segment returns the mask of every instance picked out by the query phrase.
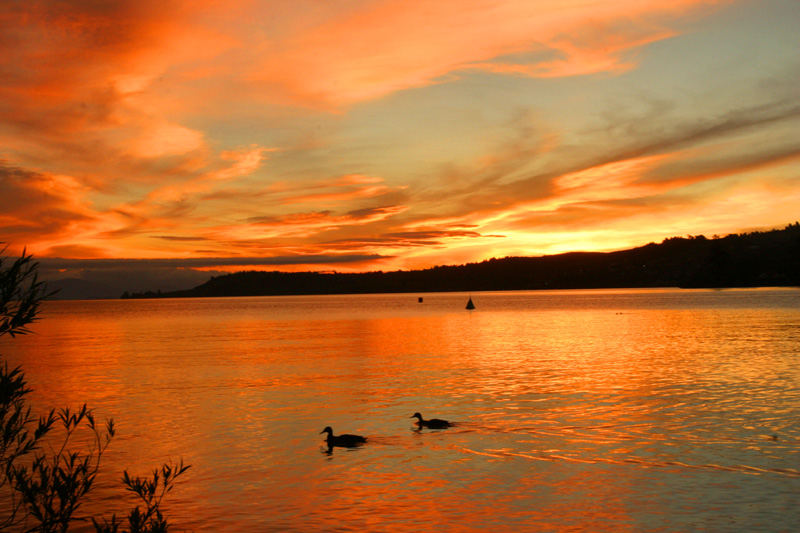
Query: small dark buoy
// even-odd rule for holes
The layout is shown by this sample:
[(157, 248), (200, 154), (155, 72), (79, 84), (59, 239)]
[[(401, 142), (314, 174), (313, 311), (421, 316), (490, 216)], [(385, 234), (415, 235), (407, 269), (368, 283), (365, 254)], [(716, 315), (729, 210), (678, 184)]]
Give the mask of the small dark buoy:
[(475, 307), (471, 297), (470, 297), (466, 306), (467, 311), (468, 310), (472, 310), (476, 308)]
[(448, 420), (436, 419), (424, 420), (421, 414), (417, 412), (413, 414), (410, 418), (418, 418), (417, 424), (420, 428), (439, 429), (443, 429), (451, 427), (452, 424)]
[(419, 303), (423, 303), (423, 297), (419, 297), (418, 300)]

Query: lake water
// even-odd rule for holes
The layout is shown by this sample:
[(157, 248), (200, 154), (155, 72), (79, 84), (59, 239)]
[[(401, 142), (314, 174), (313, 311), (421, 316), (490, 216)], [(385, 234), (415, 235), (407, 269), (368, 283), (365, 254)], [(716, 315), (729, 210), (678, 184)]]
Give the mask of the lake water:
[[(164, 502), (175, 531), (321, 532), (496, 531), (553, 532), (797, 532), (800, 523), (800, 290), (706, 290), (566, 291), (474, 293), (475, 311), (465, 311), (467, 293), (47, 302), (31, 336), (0, 340), (0, 352), (11, 365), (22, 364), (33, 393), (34, 410), (87, 403), (100, 418), (114, 418), (118, 432), (103, 460), (102, 476), (85, 512), (125, 514), (136, 503), (119, 482), (123, 469), (142, 476), (171, 458), (193, 465)], [(323, 427), (369, 437), (363, 448), (326, 450)], [(457, 422), (450, 430), (414, 430), (413, 412)]]

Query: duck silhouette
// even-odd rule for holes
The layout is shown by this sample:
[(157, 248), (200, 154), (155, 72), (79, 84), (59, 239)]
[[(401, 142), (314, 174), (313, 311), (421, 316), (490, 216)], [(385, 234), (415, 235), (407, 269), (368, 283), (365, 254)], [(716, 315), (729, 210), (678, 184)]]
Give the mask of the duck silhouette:
[(428, 420), (423, 419), (422, 415), (418, 412), (413, 414), (410, 418), (418, 418), (417, 425), (421, 428), (438, 429), (442, 429), (451, 427), (452, 425), (449, 421), (435, 418)]
[(366, 443), (367, 439), (363, 436), (347, 434), (343, 434), (335, 436), (331, 427), (327, 426), (321, 433), (327, 433), (328, 435), (326, 439), (329, 449), (335, 446), (342, 447), (355, 447)]

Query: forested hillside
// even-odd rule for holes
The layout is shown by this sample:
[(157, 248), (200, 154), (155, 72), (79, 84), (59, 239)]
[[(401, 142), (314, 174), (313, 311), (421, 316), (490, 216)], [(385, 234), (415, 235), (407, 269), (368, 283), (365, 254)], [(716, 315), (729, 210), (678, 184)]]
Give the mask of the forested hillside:
[(186, 291), (125, 294), (123, 298), (233, 296), (316, 294), (522, 290), (551, 289), (663, 287), (708, 288), (774, 286), (800, 286), (800, 224), (794, 223), (781, 230), (748, 233), (709, 238), (704, 236), (674, 237), (633, 249), (606, 253), (591, 253), (579, 252), (539, 257), (511, 257), (455, 266), (438, 266), (426, 270), (358, 273), (324, 273), (310, 272), (294, 273), (250, 271), (215, 277), (203, 284)]

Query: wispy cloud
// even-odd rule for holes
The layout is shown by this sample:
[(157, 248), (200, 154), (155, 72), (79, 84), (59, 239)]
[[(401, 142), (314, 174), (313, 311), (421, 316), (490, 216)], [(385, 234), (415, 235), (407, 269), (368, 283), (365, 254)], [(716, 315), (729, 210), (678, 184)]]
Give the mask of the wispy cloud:
[(68, 176), (32, 171), (12, 166), (0, 159), (0, 226), (5, 240), (16, 242), (24, 242), (33, 236), (38, 240), (58, 240), (66, 238), (85, 225), (98, 222), (88, 203), (84, 201), (86, 188), (76, 180)]
[[(606, 1), (555, 1), (533, 2), (518, 0), (497, 3), (452, 1), (432, 3), (419, 0), (384, 0), (365, 4), (363, 9), (345, 10), (286, 40), (276, 55), (271, 47), (264, 47), (265, 61), (252, 75), (252, 81), (282, 87), (283, 93), (310, 104), (342, 105), (380, 97), (393, 92), (440, 82), (447, 76), (466, 68), (538, 76), (556, 76), (619, 71), (632, 65), (622, 59), (622, 52), (675, 34), (655, 21), (660, 18), (665, 20), (717, 2), (685, 0), (670, 3), (626, 0)], [(524, 64), (497, 63), (492, 60), (513, 54), (548, 50), (559, 59), (546, 59)]]
[(210, 232), (216, 240), (227, 242), (247, 240), (265, 242), (271, 239), (278, 239), (285, 242), (286, 239), (304, 239), (335, 231), (347, 226), (361, 226), (385, 220), (397, 214), (404, 212), (407, 208), (403, 206), (380, 206), (362, 209), (339, 215), (329, 211), (305, 212), (274, 216), (260, 216), (252, 217), (239, 224), (214, 228)]
[(304, 265), (345, 263), (377, 259), (377, 255), (339, 255), (305, 255), (266, 257), (205, 257), (183, 258), (137, 259), (85, 259), (43, 258), (38, 260), (43, 269), (50, 270), (87, 269), (91, 270), (100, 269), (148, 269), (163, 268), (167, 269), (180, 268), (199, 268), (241, 266), (274, 266), (298, 264)]

